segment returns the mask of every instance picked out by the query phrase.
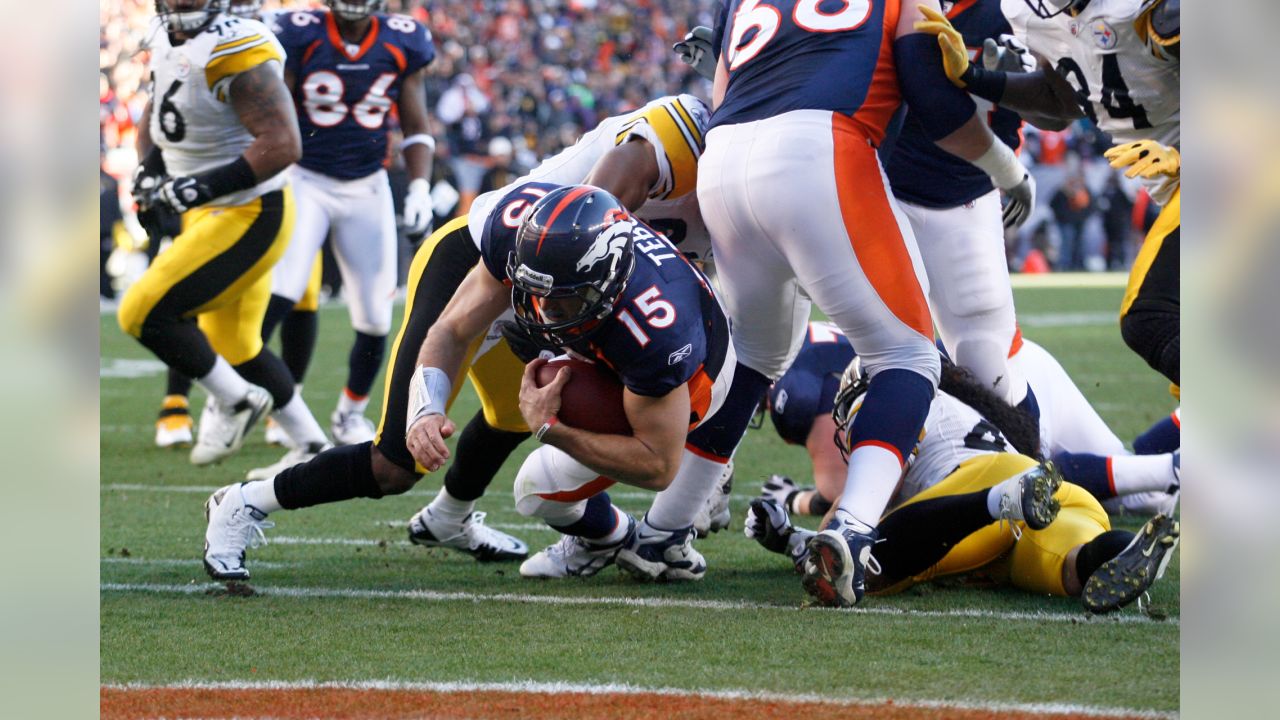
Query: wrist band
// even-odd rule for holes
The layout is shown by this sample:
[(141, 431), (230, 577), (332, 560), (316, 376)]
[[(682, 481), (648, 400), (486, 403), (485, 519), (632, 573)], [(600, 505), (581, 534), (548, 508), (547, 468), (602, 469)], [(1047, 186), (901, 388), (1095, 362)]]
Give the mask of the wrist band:
[(243, 155), (231, 162), (194, 176), (197, 181), (208, 189), (210, 201), (239, 191), (250, 189), (257, 185), (258, 181), (252, 168)]
[(961, 82), (965, 83), (964, 89), (974, 95), (998, 104), (1003, 96), (1007, 80), (1007, 74), (1002, 71), (988, 71), (977, 63), (971, 62), (966, 70), (960, 77)]
[(993, 141), (989, 149), (978, 159), (971, 161), (973, 165), (987, 173), (991, 178), (995, 186), (1003, 190), (1013, 188), (1023, 181), (1027, 174), (1026, 170), (1012, 150), (1002, 141), (998, 138), (993, 137)]
[(421, 417), (434, 414), (444, 415), (451, 392), (451, 381), (445, 372), (437, 368), (418, 365), (411, 380), (409, 396), (406, 431)]
[(535, 439), (542, 443), (545, 434), (555, 425), (559, 422), (556, 416), (552, 415), (542, 424), (534, 434)]
[(429, 152), (434, 153), (436, 146), (436, 141), (434, 137), (425, 133), (420, 133), (405, 137), (400, 146), (402, 151), (414, 145), (422, 144), (427, 146)]

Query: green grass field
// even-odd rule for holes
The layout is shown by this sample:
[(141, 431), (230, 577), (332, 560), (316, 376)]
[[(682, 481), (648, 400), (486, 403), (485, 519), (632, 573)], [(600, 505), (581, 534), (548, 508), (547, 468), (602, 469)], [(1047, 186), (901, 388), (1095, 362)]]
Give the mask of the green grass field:
[[(439, 476), (428, 477), (409, 495), (277, 513), (268, 546), (249, 552), (255, 598), (212, 593), (199, 561), (204, 527), (202, 503), (210, 491), (278, 458), (282, 451), (265, 446), (258, 430), (241, 454), (218, 467), (194, 468), (182, 453), (152, 446), (153, 421), (163, 389), (163, 374), (144, 351), (103, 315), (101, 400), (101, 675), (103, 684), (282, 680), (626, 683), (641, 687), (761, 691), (859, 698), (1082, 706), (1176, 713), (1179, 695), (1179, 559), (1151, 595), (1166, 620), (1151, 619), (1132, 607), (1111, 618), (1089, 618), (1073, 600), (948, 584), (925, 585), (900, 596), (867, 599), (863, 609), (847, 612), (800, 608), (806, 596), (785, 560), (765, 553), (741, 534), (742, 511), (769, 472), (808, 478), (803, 450), (786, 446), (768, 429), (751, 432), (738, 454), (732, 528), (698, 543), (710, 566), (703, 583), (643, 586), (611, 568), (593, 579), (562, 582), (524, 582), (513, 565), (481, 565), (462, 555), (407, 545), (404, 522), (439, 489)], [(1164, 381), (1124, 347), (1113, 319), (1122, 291), (1117, 288), (1019, 290), (1016, 295), (1024, 333), (1053, 352), (1120, 436), (1129, 439), (1173, 407)], [(307, 400), (325, 425), (343, 378), (350, 335), (344, 308), (322, 310), (320, 345), (306, 388)], [(511, 458), (480, 505), (490, 522), (541, 548), (557, 535), (515, 513), (509, 481), (531, 444)], [(614, 500), (638, 515), (647, 507), (649, 494), (619, 487)], [(461, 421), (472, 415), (478, 403), (468, 386), (452, 412)], [(1136, 530), (1138, 521), (1121, 518), (1116, 525)]]

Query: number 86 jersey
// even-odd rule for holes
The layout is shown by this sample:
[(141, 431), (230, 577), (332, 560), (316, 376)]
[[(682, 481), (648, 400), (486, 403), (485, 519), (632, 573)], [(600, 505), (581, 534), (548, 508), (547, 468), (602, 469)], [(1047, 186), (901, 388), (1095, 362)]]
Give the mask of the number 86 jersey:
[(340, 36), (335, 19), (330, 12), (316, 10), (279, 14), (273, 28), (287, 53), (286, 73), (291, 77), (303, 145), (302, 167), (342, 180), (363, 178), (382, 168), (387, 154), (386, 116), (398, 99), (403, 79), (430, 63), (436, 55), (430, 32), (408, 16), (375, 14), (364, 39), (357, 45), (349, 44)]

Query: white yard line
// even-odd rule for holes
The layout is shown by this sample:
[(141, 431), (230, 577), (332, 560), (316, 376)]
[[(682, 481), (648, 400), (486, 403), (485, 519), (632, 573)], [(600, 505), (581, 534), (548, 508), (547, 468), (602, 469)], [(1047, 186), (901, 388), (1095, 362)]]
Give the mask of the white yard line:
[[(164, 567), (202, 567), (202, 561), (198, 559), (166, 558), (112, 557), (101, 557), (100, 562), (104, 564)], [(302, 567), (303, 563), (297, 562), (280, 562), (260, 561), (254, 560), (253, 568), (274, 569), (295, 568)]]
[(1020, 326), (1028, 328), (1073, 327), (1119, 326), (1119, 314), (1118, 309), (1114, 311), (1071, 312), (1018, 313), (1017, 321)]
[[(102, 491), (123, 492), (184, 493), (197, 494), (209, 494), (222, 486), (188, 485), (161, 485), (130, 483), (107, 483), (100, 486)], [(624, 500), (651, 501), (656, 494), (650, 492), (624, 490), (620, 491), (610, 491), (611, 498), (618, 500)], [(412, 497), (429, 497), (433, 498), (438, 494), (438, 490), (411, 490), (401, 495)], [(730, 501), (737, 502), (749, 502), (749, 497), (735, 495)]]
[(1039, 715), (1127, 716), (1157, 719), (1178, 717), (1176, 713), (1064, 703), (1011, 703), (970, 700), (953, 701), (908, 699), (904, 698), (845, 697), (769, 692), (745, 689), (707, 689), (641, 686), (617, 683), (606, 684), (532, 681), (496, 682), (465, 681), (421, 682), (384, 680), (340, 682), (300, 681), (235, 681), (213, 682), (191, 680), (172, 684), (103, 684), (103, 688), (122, 691), (169, 690), (289, 691), (317, 689), (451, 693), (468, 692), (497, 692), (539, 694), (643, 695), (798, 703), (819, 703), (844, 706), (879, 705), (925, 709), (1001, 712), (1014, 712)]
[[(480, 593), (426, 590), (384, 590), (332, 587), (286, 587), (267, 586), (254, 589), (264, 596), (311, 598), (395, 599), (436, 602), (478, 602), (521, 603), (572, 606), (614, 606), (652, 608), (680, 608), (722, 611), (763, 610), (796, 611), (802, 609), (794, 605), (780, 605), (741, 601), (705, 600), (677, 598), (664, 598), (565, 596), (515, 593)], [(1176, 627), (1181, 623), (1177, 617), (1162, 621), (1154, 621), (1142, 615), (1127, 613), (1094, 619), (1082, 613), (1020, 612), (1003, 612), (978, 609), (918, 610), (882, 607), (828, 609), (810, 608), (805, 611), (905, 617), (990, 619), (996, 620), (1071, 623), (1125, 623), (1160, 624)], [(102, 583), (99, 588), (105, 592), (129, 592), (159, 594), (202, 594), (209, 590), (224, 588), (220, 583), (186, 584)]]
[(1060, 273), (1026, 274), (1010, 274), (1011, 286), (1016, 289), (1061, 288), (1124, 288), (1127, 283), (1128, 274), (1124, 272), (1100, 272), (1096, 273), (1082, 272)]

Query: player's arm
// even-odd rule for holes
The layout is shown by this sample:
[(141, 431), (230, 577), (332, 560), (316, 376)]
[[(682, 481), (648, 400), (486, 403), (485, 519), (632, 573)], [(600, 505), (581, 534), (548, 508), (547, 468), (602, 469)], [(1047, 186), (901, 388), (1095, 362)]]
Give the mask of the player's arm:
[(434, 152), (436, 144), (431, 129), (427, 108), (426, 85), (427, 65), (404, 77), (398, 104), (398, 110), (404, 138), (401, 147), (407, 171), (410, 179), (404, 205), (405, 222), (410, 232), (416, 234), (426, 232), (430, 227), (434, 212), (430, 192), (430, 182)]
[(661, 397), (642, 396), (623, 388), (624, 409), (633, 435), (601, 434), (567, 426), (553, 420), (560, 407), (560, 391), (569, 379), (570, 369), (562, 368), (552, 383), (538, 389), (536, 382), (537, 370), (548, 361), (538, 358), (527, 365), (520, 392), (520, 408), (529, 427), (537, 429), (541, 441), (558, 448), (601, 475), (626, 484), (658, 492), (669, 486), (679, 466), (687, 433), (690, 404), (687, 384), (682, 384)]
[(146, 158), (149, 153), (154, 146), (150, 133), (150, 123), (153, 110), (152, 99), (148, 97), (143, 109), (140, 121), (137, 127), (137, 133), (135, 145), (137, 156), (140, 161)]
[(230, 103), (242, 125), (255, 138), (241, 157), (252, 171), (253, 181), (248, 188), (272, 177), (301, 159), (302, 151), (300, 134), (294, 103), (273, 60), (260, 64), (237, 75), (230, 85)]
[(410, 388), (406, 444), (416, 461), (431, 471), (438, 469), (451, 456), (443, 440), (453, 434), (457, 426), (444, 414), (468, 348), (510, 305), (510, 291), (490, 273), (482, 263), (470, 271), (430, 329), (418, 353), (418, 363)]
[(628, 210), (635, 212), (647, 201), (650, 189), (658, 182), (660, 170), (653, 145), (647, 140), (637, 135), (632, 135), (628, 141), (609, 150), (599, 159), (583, 182), (604, 189), (619, 199)]
[[(949, 81), (942, 71), (946, 59), (940, 48), (940, 40), (920, 29), (938, 21), (947, 22), (934, 0), (922, 4), (902, 7), (893, 48), (901, 89), (908, 106), (916, 109), (926, 135), (942, 149), (971, 163), (988, 174), (997, 188), (1003, 190), (1009, 198), (1004, 214), (1005, 226), (1018, 226), (1027, 219), (1034, 207), (1035, 187), (1033, 179), (1010, 148), (993, 134), (968, 93)], [(958, 41), (962, 52), (966, 52), (961, 37)]]

